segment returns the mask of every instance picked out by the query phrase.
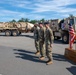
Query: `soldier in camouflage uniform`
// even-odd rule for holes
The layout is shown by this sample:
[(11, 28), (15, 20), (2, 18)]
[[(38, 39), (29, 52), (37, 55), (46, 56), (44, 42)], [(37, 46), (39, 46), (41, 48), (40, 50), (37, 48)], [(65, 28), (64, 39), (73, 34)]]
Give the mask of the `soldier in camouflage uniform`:
[(45, 31), (44, 27), (42, 23), (39, 23), (40, 28), (39, 33), (39, 39), (40, 51), (41, 57), (38, 59), (43, 60), (45, 57), (45, 50), (44, 39), (44, 35)]
[(40, 54), (39, 41), (39, 27), (37, 22), (34, 26), (34, 37), (36, 50), (37, 50), (35, 54), (38, 55)]
[(45, 41), (46, 53), (48, 60), (46, 63), (48, 65), (53, 63), (52, 60), (52, 46), (54, 38), (53, 33), (50, 27), (48, 22), (46, 22), (44, 23), (46, 28), (45, 35)]

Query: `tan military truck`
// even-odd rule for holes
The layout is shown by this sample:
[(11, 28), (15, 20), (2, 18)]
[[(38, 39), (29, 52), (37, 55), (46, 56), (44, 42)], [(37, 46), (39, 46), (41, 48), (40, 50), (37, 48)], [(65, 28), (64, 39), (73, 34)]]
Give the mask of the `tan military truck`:
[(50, 24), (52, 25), (50, 25), (53, 31), (54, 36), (55, 40), (57, 40), (61, 38), (62, 38), (62, 42), (65, 43), (69, 43), (69, 25), (68, 25), (70, 22), (71, 19), (72, 23), (72, 24), (75, 30), (76, 30), (75, 27), (76, 29), (76, 17), (72, 16), (74, 17), (69, 17), (62, 20), (57, 19), (53, 20), (51, 20)]
[(15, 36), (22, 34), (20, 33), (25, 33), (31, 31), (32, 31), (32, 29), (34, 25), (30, 23), (26, 22), (16, 22), (12, 23), (8, 22), (1, 22), (0, 25), (0, 32), (4, 32), (6, 36), (12, 36), (10, 35)]

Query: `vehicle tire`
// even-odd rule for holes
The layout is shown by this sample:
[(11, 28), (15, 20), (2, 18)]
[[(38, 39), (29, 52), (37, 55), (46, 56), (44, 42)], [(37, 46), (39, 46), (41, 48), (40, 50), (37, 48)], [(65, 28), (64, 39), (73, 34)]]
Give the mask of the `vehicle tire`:
[(62, 42), (66, 44), (70, 43), (69, 42), (69, 34), (68, 33), (64, 33), (62, 36)]
[(11, 36), (11, 31), (10, 30), (6, 30), (5, 33), (6, 36)]
[(12, 31), (12, 36), (18, 36), (19, 34), (17, 30), (13, 30), (15, 31)]
[(21, 35), (21, 32), (19, 32), (19, 35)]

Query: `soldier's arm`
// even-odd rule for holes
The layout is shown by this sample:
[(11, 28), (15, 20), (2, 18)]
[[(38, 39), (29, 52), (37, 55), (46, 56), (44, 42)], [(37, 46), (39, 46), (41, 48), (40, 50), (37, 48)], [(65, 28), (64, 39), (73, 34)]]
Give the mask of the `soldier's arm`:
[(53, 33), (51, 29), (49, 30), (50, 34), (50, 42), (52, 45), (54, 38)]
[(37, 32), (38, 30), (38, 41), (39, 39), (39, 32), (40, 28), (38, 26)]
[(45, 34), (46, 28), (44, 26), (44, 42), (45, 40)]

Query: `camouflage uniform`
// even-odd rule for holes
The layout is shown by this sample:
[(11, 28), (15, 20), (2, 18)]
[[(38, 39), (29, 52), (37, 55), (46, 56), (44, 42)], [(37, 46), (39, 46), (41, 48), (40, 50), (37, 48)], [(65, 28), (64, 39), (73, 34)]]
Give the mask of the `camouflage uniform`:
[(47, 61), (52, 61), (52, 49), (51, 45), (53, 42), (54, 37), (53, 34), (52, 30), (49, 28), (51, 27), (47, 28), (46, 27), (45, 36), (45, 44), (46, 50), (46, 54), (49, 60)]
[(34, 26), (34, 33), (35, 45), (37, 51), (38, 53), (40, 49), (39, 48), (39, 27), (38, 26)]
[(44, 57), (45, 55), (45, 47), (44, 40), (44, 36), (45, 30), (43, 26), (41, 29), (40, 27), (39, 34), (39, 41), (40, 51), (41, 57)]

